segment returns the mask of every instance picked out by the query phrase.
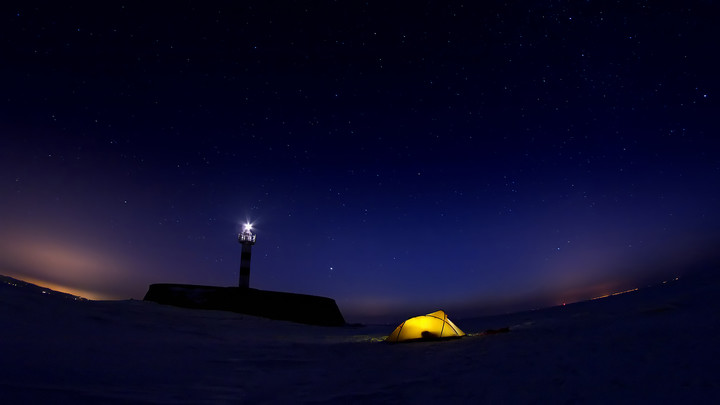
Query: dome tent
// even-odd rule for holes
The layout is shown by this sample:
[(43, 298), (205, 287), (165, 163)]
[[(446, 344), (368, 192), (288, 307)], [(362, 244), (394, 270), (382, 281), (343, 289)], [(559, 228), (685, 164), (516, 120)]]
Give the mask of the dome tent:
[(449, 338), (460, 338), (466, 334), (452, 322), (448, 318), (444, 311), (440, 310), (426, 315), (411, 318), (400, 324), (385, 340), (392, 343), (423, 340), (433, 340)]

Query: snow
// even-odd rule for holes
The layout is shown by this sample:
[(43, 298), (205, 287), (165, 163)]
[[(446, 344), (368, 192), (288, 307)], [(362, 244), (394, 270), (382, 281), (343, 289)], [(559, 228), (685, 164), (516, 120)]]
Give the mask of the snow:
[[(713, 403), (720, 400), (719, 370), (720, 306), (715, 299), (720, 291), (720, 277), (708, 272), (618, 296), (530, 312), (471, 319), (450, 319), (471, 336), (451, 341), (390, 344), (381, 341), (399, 324), (336, 328), (308, 326), (219, 311), (189, 310), (140, 301), (82, 301), (48, 291), (0, 282), (0, 397), (3, 403), (142, 403), (167, 404), (266, 403), (422, 403), (439, 400), (445, 403), (590, 403), (672, 401)], [(509, 333), (481, 334), (483, 330), (510, 327)]]

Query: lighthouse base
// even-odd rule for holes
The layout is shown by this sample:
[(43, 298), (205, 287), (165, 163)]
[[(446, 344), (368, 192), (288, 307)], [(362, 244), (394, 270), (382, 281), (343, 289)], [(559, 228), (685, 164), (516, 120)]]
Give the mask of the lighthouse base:
[(151, 284), (143, 300), (187, 308), (231, 311), (250, 315), (314, 325), (329, 326), (344, 326), (346, 323), (337, 305), (333, 299), (324, 297), (301, 294), (260, 290), (249, 288), (208, 286), (185, 284)]

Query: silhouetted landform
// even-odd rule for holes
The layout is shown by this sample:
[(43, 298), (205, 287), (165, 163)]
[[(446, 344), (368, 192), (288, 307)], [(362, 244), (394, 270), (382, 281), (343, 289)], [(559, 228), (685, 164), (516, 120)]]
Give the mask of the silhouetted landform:
[(0, 275), (0, 292), (4, 292), (9, 288), (15, 288), (19, 287), (24, 289), (26, 291), (30, 291), (39, 294), (50, 295), (71, 300), (86, 300), (86, 298), (66, 293), (61, 292), (45, 287), (40, 286), (4, 275)]
[(143, 300), (181, 307), (198, 309), (221, 310), (229, 311), (279, 320), (283, 320), (312, 325), (329, 326), (345, 326), (345, 321), (334, 299), (324, 297), (282, 292), (260, 290), (251, 288), (223, 287), (183, 284), (151, 284)]

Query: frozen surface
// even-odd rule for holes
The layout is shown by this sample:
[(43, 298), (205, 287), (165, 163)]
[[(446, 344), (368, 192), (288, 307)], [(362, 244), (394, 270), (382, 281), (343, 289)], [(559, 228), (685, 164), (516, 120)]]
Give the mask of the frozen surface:
[[(335, 328), (309, 326), (218, 311), (188, 310), (139, 301), (97, 301), (77, 300), (25, 286), (0, 283), (0, 395), (3, 403), (146, 403), (167, 404), (240, 403), (424, 403), (437, 400), (446, 403), (594, 403), (672, 401), (713, 403), (720, 400), (720, 307), (716, 300), (720, 291), (720, 278), (709, 272), (615, 297), (531, 312), (473, 319), (451, 319), (470, 336), (459, 340), (390, 345), (381, 341), (396, 325)], [(479, 332), (509, 326), (511, 332), (487, 335)]]

